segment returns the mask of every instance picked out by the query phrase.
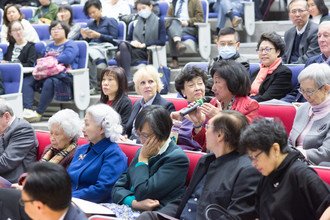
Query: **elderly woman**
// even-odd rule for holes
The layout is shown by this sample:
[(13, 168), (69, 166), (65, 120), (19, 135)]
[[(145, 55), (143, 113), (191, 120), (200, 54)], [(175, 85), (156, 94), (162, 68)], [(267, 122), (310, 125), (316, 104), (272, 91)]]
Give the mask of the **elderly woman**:
[(30, 23), (25, 18), (24, 20), (24, 16), (20, 10), (18, 5), (14, 4), (9, 4), (5, 7), (3, 20), (4, 22), (1, 28), (1, 43), (8, 43), (7, 39), (8, 33), (8, 27), (11, 22), (16, 21), (21, 21), (23, 28), (24, 37), (27, 41), (35, 43), (40, 42), (39, 37), (37, 33)]
[[(207, 75), (200, 69), (194, 67), (192, 68), (187, 67), (179, 74), (175, 80), (175, 87), (179, 94), (186, 99), (188, 103), (192, 103), (205, 97), (205, 86), (207, 79)], [(177, 143), (181, 148), (186, 150), (201, 151), (202, 149), (199, 143), (191, 138), (193, 127), (193, 123), (188, 118), (184, 117), (182, 118), (179, 111), (171, 113), (171, 117), (174, 121), (174, 127), (178, 129), (178, 136)]]
[(120, 124), (120, 117), (118, 113), (109, 106), (105, 104), (98, 104), (89, 107), (86, 111), (85, 119), (84, 120), (85, 124), (83, 130), (84, 136), (91, 142), (78, 148), (68, 169), (72, 185), (72, 196), (78, 198), (98, 203), (107, 202), (111, 202), (111, 194), (112, 188), (120, 176), (127, 168), (127, 158), (115, 141), (117, 141), (123, 130)]
[(134, 104), (132, 112), (127, 124), (126, 135), (132, 140), (136, 139), (138, 143), (139, 140), (134, 123), (137, 115), (141, 109), (149, 105), (161, 105), (170, 112), (175, 110), (173, 103), (169, 102), (165, 99), (161, 97), (159, 93), (163, 86), (162, 82), (161, 82), (159, 74), (155, 68), (150, 65), (140, 68), (134, 75), (133, 81), (135, 85), (135, 90), (137, 94), (142, 95), (142, 99), (137, 100)]
[(214, 92), (215, 96), (210, 103), (205, 103), (195, 111), (189, 113), (189, 118), (193, 123), (192, 137), (204, 148), (205, 146), (205, 134), (206, 130), (203, 126), (207, 120), (211, 118), (223, 110), (235, 110), (240, 112), (246, 116), (250, 122), (258, 116), (259, 103), (248, 96), (250, 89), (250, 80), (246, 68), (241, 64), (232, 60), (222, 60), (215, 63), (210, 71), (213, 81), (212, 91)]
[(171, 201), (182, 196), (188, 170), (189, 162), (185, 153), (171, 140), (170, 135), (172, 125), (172, 121), (168, 111), (161, 106), (156, 106), (152, 105), (144, 108), (138, 115), (135, 122), (135, 126), (143, 146), (138, 150), (127, 171), (118, 180), (113, 188), (112, 193), (113, 202), (130, 206), (135, 210), (143, 211), (159, 209), (167, 204)]
[(309, 12), (311, 21), (312, 21), (317, 24), (321, 23), (321, 22), (326, 20), (330, 20), (329, 11), (329, 10), (324, 1), (325, 0), (307, 0), (308, 12)]
[[(72, 91), (72, 75), (64, 71), (56, 75), (40, 80), (35, 80), (33, 76), (24, 77), (23, 84), (23, 105), (24, 109), (23, 116), (27, 121), (32, 122), (40, 121), (43, 113), (54, 98), (60, 101), (66, 101), (71, 100), (73, 96)], [(78, 59), (79, 49), (75, 42), (67, 39), (68, 34), (70, 30), (69, 26), (64, 21), (53, 21), (50, 26), (49, 30), (54, 41), (47, 46), (45, 56), (54, 56), (60, 64), (64, 64), (65, 67), (76, 69), (78, 66)], [(35, 89), (36, 90), (41, 92), (40, 100), (37, 109), (33, 112), (34, 96)]]
[(70, 109), (65, 109), (59, 111), (49, 118), (48, 123), (48, 128), (50, 132), (50, 138), (51, 144), (46, 147), (42, 156), (41, 161), (46, 161), (59, 164), (66, 168), (70, 165), (77, 147), (77, 141), (81, 133), (81, 123), (79, 117), (77, 113)]
[(299, 92), (302, 94), (307, 101), (298, 109), (289, 138), (289, 143), (293, 146), (298, 148), (306, 158), (315, 164), (318, 164), (322, 162), (330, 162), (330, 111), (329, 113), (330, 105), (330, 97), (329, 93), (330, 89), (330, 68), (328, 64), (320, 64), (316, 63), (308, 66), (299, 74), (298, 79), (300, 86)]
[(253, 122), (241, 135), (241, 144), (242, 150), (248, 153), (253, 165), (263, 176), (259, 183), (257, 190), (256, 211), (258, 212), (260, 220), (267, 219), (318, 219), (324, 210), (320, 209), (322, 202), (330, 192), (328, 186), (324, 183), (313, 169), (309, 167), (300, 152), (287, 146), (287, 137), (285, 129), (279, 122), (267, 119), (261, 119)]
[(286, 94), (290, 92), (292, 88), (291, 81), (292, 74), (291, 70), (287, 67), (283, 65), (281, 57), (283, 55), (285, 48), (285, 44), (281, 36), (274, 32), (262, 34), (259, 41), (257, 46), (257, 50), (261, 64), (260, 63), (260, 68), (251, 74), (252, 85), (251, 86), (250, 97), (260, 102), (269, 100), (274, 99), (279, 99), (283, 98)]

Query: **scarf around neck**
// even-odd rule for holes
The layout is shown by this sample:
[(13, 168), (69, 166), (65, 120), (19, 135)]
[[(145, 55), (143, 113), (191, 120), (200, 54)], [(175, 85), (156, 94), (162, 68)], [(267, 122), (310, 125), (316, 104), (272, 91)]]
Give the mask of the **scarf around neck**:
[(76, 148), (77, 144), (75, 142), (73, 143), (72, 143), (68, 146), (65, 148), (61, 150), (56, 149), (52, 147), (49, 148), (42, 158), (41, 161), (45, 161), (53, 163), (60, 164), (60, 162), (70, 154)]

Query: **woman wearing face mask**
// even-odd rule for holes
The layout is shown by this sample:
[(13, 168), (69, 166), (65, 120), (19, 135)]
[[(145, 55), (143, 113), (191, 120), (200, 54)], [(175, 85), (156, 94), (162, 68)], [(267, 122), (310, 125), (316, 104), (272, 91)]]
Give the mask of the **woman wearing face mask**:
[(164, 19), (156, 16), (152, 11), (152, 4), (150, 0), (136, 0), (135, 5), (139, 15), (137, 21), (133, 23), (132, 27), (129, 31), (127, 39), (131, 43), (123, 42), (119, 45), (119, 50), (116, 55), (117, 65), (123, 67), (128, 81), (129, 88), (133, 85), (132, 75), (130, 71), (130, 66), (133, 65), (138, 64), (139, 61), (148, 59), (147, 47), (153, 45), (165, 45), (166, 39), (166, 32)]

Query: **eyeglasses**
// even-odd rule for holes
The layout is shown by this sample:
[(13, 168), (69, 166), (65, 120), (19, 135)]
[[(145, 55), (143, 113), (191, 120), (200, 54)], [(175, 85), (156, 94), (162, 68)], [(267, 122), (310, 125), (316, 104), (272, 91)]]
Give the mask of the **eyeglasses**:
[(266, 53), (266, 54), (270, 53), (272, 49), (276, 49), (274, 48), (267, 47), (265, 48), (260, 48), (255, 50), (259, 53)]
[(313, 95), (323, 87), (323, 85), (321, 86), (317, 89), (309, 90), (303, 90), (305, 89), (298, 88), (298, 92), (302, 94), (303, 95), (312, 96)]
[(61, 27), (54, 27), (50, 30), (53, 31), (59, 31), (64, 29)]
[(151, 137), (153, 134), (149, 134), (141, 132), (138, 132), (137, 130), (136, 134), (141, 138), (139, 139), (144, 139), (145, 140)]
[(205, 123), (205, 128), (206, 130), (210, 128), (214, 127), (214, 125), (206, 124)]
[(224, 42), (226, 41), (221, 41), (220, 43), (219, 41), (219, 46), (221, 47), (230, 46), (228, 47), (234, 46), (237, 42), (238, 41), (232, 42), (234, 41)]
[(258, 161), (258, 157), (264, 152), (262, 151), (261, 151), (255, 155), (250, 155), (248, 156), (253, 163), (253, 161), (257, 162)]
[(36, 200), (27, 200), (19, 199), (19, 203), (21, 206), (25, 206), (25, 203), (30, 203), (31, 201), (31, 203), (35, 201)]
[(296, 13), (301, 14), (304, 12), (308, 10), (304, 9), (293, 9), (289, 12), (292, 14), (298, 14)]

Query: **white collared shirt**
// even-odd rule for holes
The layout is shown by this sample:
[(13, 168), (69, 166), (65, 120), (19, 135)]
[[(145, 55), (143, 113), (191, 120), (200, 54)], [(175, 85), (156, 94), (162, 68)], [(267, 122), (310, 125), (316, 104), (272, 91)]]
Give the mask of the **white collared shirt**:
[(60, 220), (64, 220), (65, 217), (69, 209), (67, 209), (59, 219)]
[(171, 138), (169, 137), (160, 149), (157, 155), (161, 155), (162, 154), (166, 151), (169, 146), (169, 144), (171, 140)]
[[(181, 21), (182, 20), (189, 20), (188, 5), (188, 0), (184, 0), (182, 7), (182, 9), (179, 17)], [(175, 8), (175, 15), (176, 15), (178, 10), (180, 6), (180, 0), (177, 0), (177, 2)]]
[(297, 26), (296, 28), (297, 34), (300, 35), (304, 33), (306, 29), (307, 25), (309, 21), (308, 20), (301, 30), (298, 30)]

